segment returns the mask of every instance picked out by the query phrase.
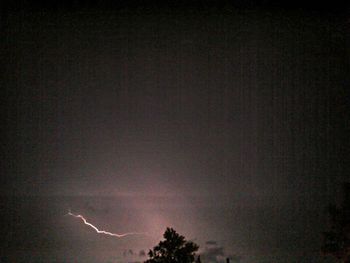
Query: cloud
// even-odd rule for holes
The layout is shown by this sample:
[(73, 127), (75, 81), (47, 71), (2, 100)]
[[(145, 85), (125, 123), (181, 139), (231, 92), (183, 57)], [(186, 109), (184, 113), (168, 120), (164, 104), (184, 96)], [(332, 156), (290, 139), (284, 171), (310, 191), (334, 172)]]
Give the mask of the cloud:
[(240, 263), (242, 258), (242, 256), (238, 255), (231, 255), (227, 258), (230, 258), (232, 262), (233, 263)]
[(97, 214), (108, 214), (109, 212), (109, 208), (105, 207), (98, 206), (93, 204), (90, 202), (85, 202), (84, 207), (85, 210), (92, 213)]
[(132, 256), (134, 255), (134, 251), (131, 249), (126, 249), (128, 250), (124, 250), (123, 253), (123, 257)]
[(220, 259), (224, 258), (224, 251), (223, 247), (219, 247), (217, 246), (215, 247), (206, 247), (204, 251), (201, 255), (201, 260), (202, 258), (204, 262), (213, 263), (222, 262), (222, 260)]
[(226, 262), (226, 258), (228, 258), (232, 261), (229, 262), (235, 263), (239, 263), (241, 259), (242, 258), (238, 255), (226, 255), (224, 249), (224, 247), (217, 245), (219, 244), (215, 241), (211, 240), (205, 243), (206, 245), (204, 251), (200, 253), (200, 256), (203, 262), (210, 263), (224, 263)]
[(209, 240), (211, 241), (206, 241), (206, 245), (217, 245), (217, 242), (215, 241)]
[(146, 252), (144, 250), (140, 250), (139, 255), (139, 257), (145, 257), (146, 256)]

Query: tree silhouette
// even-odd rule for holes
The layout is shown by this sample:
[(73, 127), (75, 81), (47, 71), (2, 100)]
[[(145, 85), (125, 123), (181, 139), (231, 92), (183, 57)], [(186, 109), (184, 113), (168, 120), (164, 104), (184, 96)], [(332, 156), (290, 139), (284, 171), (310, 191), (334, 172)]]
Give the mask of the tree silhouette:
[[(199, 247), (194, 243), (190, 241), (186, 241), (184, 237), (178, 234), (175, 230), (171, 228), (167, 228), (163, 236), (165, 240), (164, 241), (160, 241), (158, 245), (153, 248), (153, 250), (150, 250), (148, 254), (150, 259), (144, 262), (146, 263), (191, 263), (195, 262), (195, 253)], [(196, 262), (201, 262), (198, 257)]]
[(325, 254), (331, 255), (337, 258), (339, 262), (350, 263), (350, 184), (346, 182), (343, 186), (344, 196), (343, 200), (343, 204), (339, 207), (335, 205), (330, 205), (328, 209), (328, 213), (330, 217), (330, 230), (323, 233), (324, 237), (324, 242), (322, 250)]

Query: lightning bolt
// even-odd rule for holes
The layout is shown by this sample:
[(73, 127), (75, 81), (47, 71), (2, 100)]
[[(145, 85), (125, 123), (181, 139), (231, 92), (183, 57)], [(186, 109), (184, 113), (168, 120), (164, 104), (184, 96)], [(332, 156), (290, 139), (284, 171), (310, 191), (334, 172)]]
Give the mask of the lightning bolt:
[(100, 234), (107, 235), (119, 238), (125, 237), (131, 235), (146, 235), (146, 233), (140, 232), (132, 232), (120, 234), (109, 232), (104, 230), (100, 230), (95, 226), (87, 221), (82, 215), (78, 214), (74, 214), (69, 210), (67, 214), (65, 215), (73, 216), (73, 217), (81, 219), (83, 223), (93, 229), (96, 233)]

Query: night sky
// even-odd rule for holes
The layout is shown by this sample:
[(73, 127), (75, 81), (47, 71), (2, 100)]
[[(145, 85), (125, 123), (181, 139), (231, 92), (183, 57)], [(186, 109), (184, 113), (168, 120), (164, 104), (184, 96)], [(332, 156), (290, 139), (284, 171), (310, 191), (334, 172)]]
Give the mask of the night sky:
[[(339, 199), (341, 186), (349, 174), (349, 84), (350, 10), (342, 3), (291, 4), (257, 1), (169, 3), (152, 1), (109, 2), (33, 4), (28, 1), (7, 2), (1, 3), (0, 38), (1, 79), (1, 182), (0, 187), (1, 235), (0, 262), (42, 262), (107, 263), (143, 261), (148, 250), (158, 243), (166, 227), (172, 227), (187, 238), (199, 244), (203, 262), (221, 262), (226, 257), (231, 257), (233, 263), (292, 262), (324, 262), (319, 254), (323, 233), (327, 226), (325, 207)], [(69, 209), (104, 229), (120, 233), (133, 231), (148, 232), (148, 236), (130, 236), (121, 239), (99, 235), (75, 218), (65, 215)]]

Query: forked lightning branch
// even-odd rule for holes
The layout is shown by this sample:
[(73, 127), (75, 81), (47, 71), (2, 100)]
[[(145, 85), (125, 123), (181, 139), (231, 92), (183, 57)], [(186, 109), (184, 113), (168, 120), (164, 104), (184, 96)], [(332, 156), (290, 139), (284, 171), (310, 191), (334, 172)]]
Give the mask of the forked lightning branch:
[(83, 216), (79, 214), (74, 214), (70, 211), (66, 214), (68, 215), (79, 219), (86, 225), (93, 229), (96, 233), (106, 235), (115, 237), (120, 238), (132, 235), (146, 235), (146, 233), (138, 232), (131, 232), (119, 234), (110, 232), (108, 231), (98, 229), (96, 226), (86, 220), (87, 219)]

